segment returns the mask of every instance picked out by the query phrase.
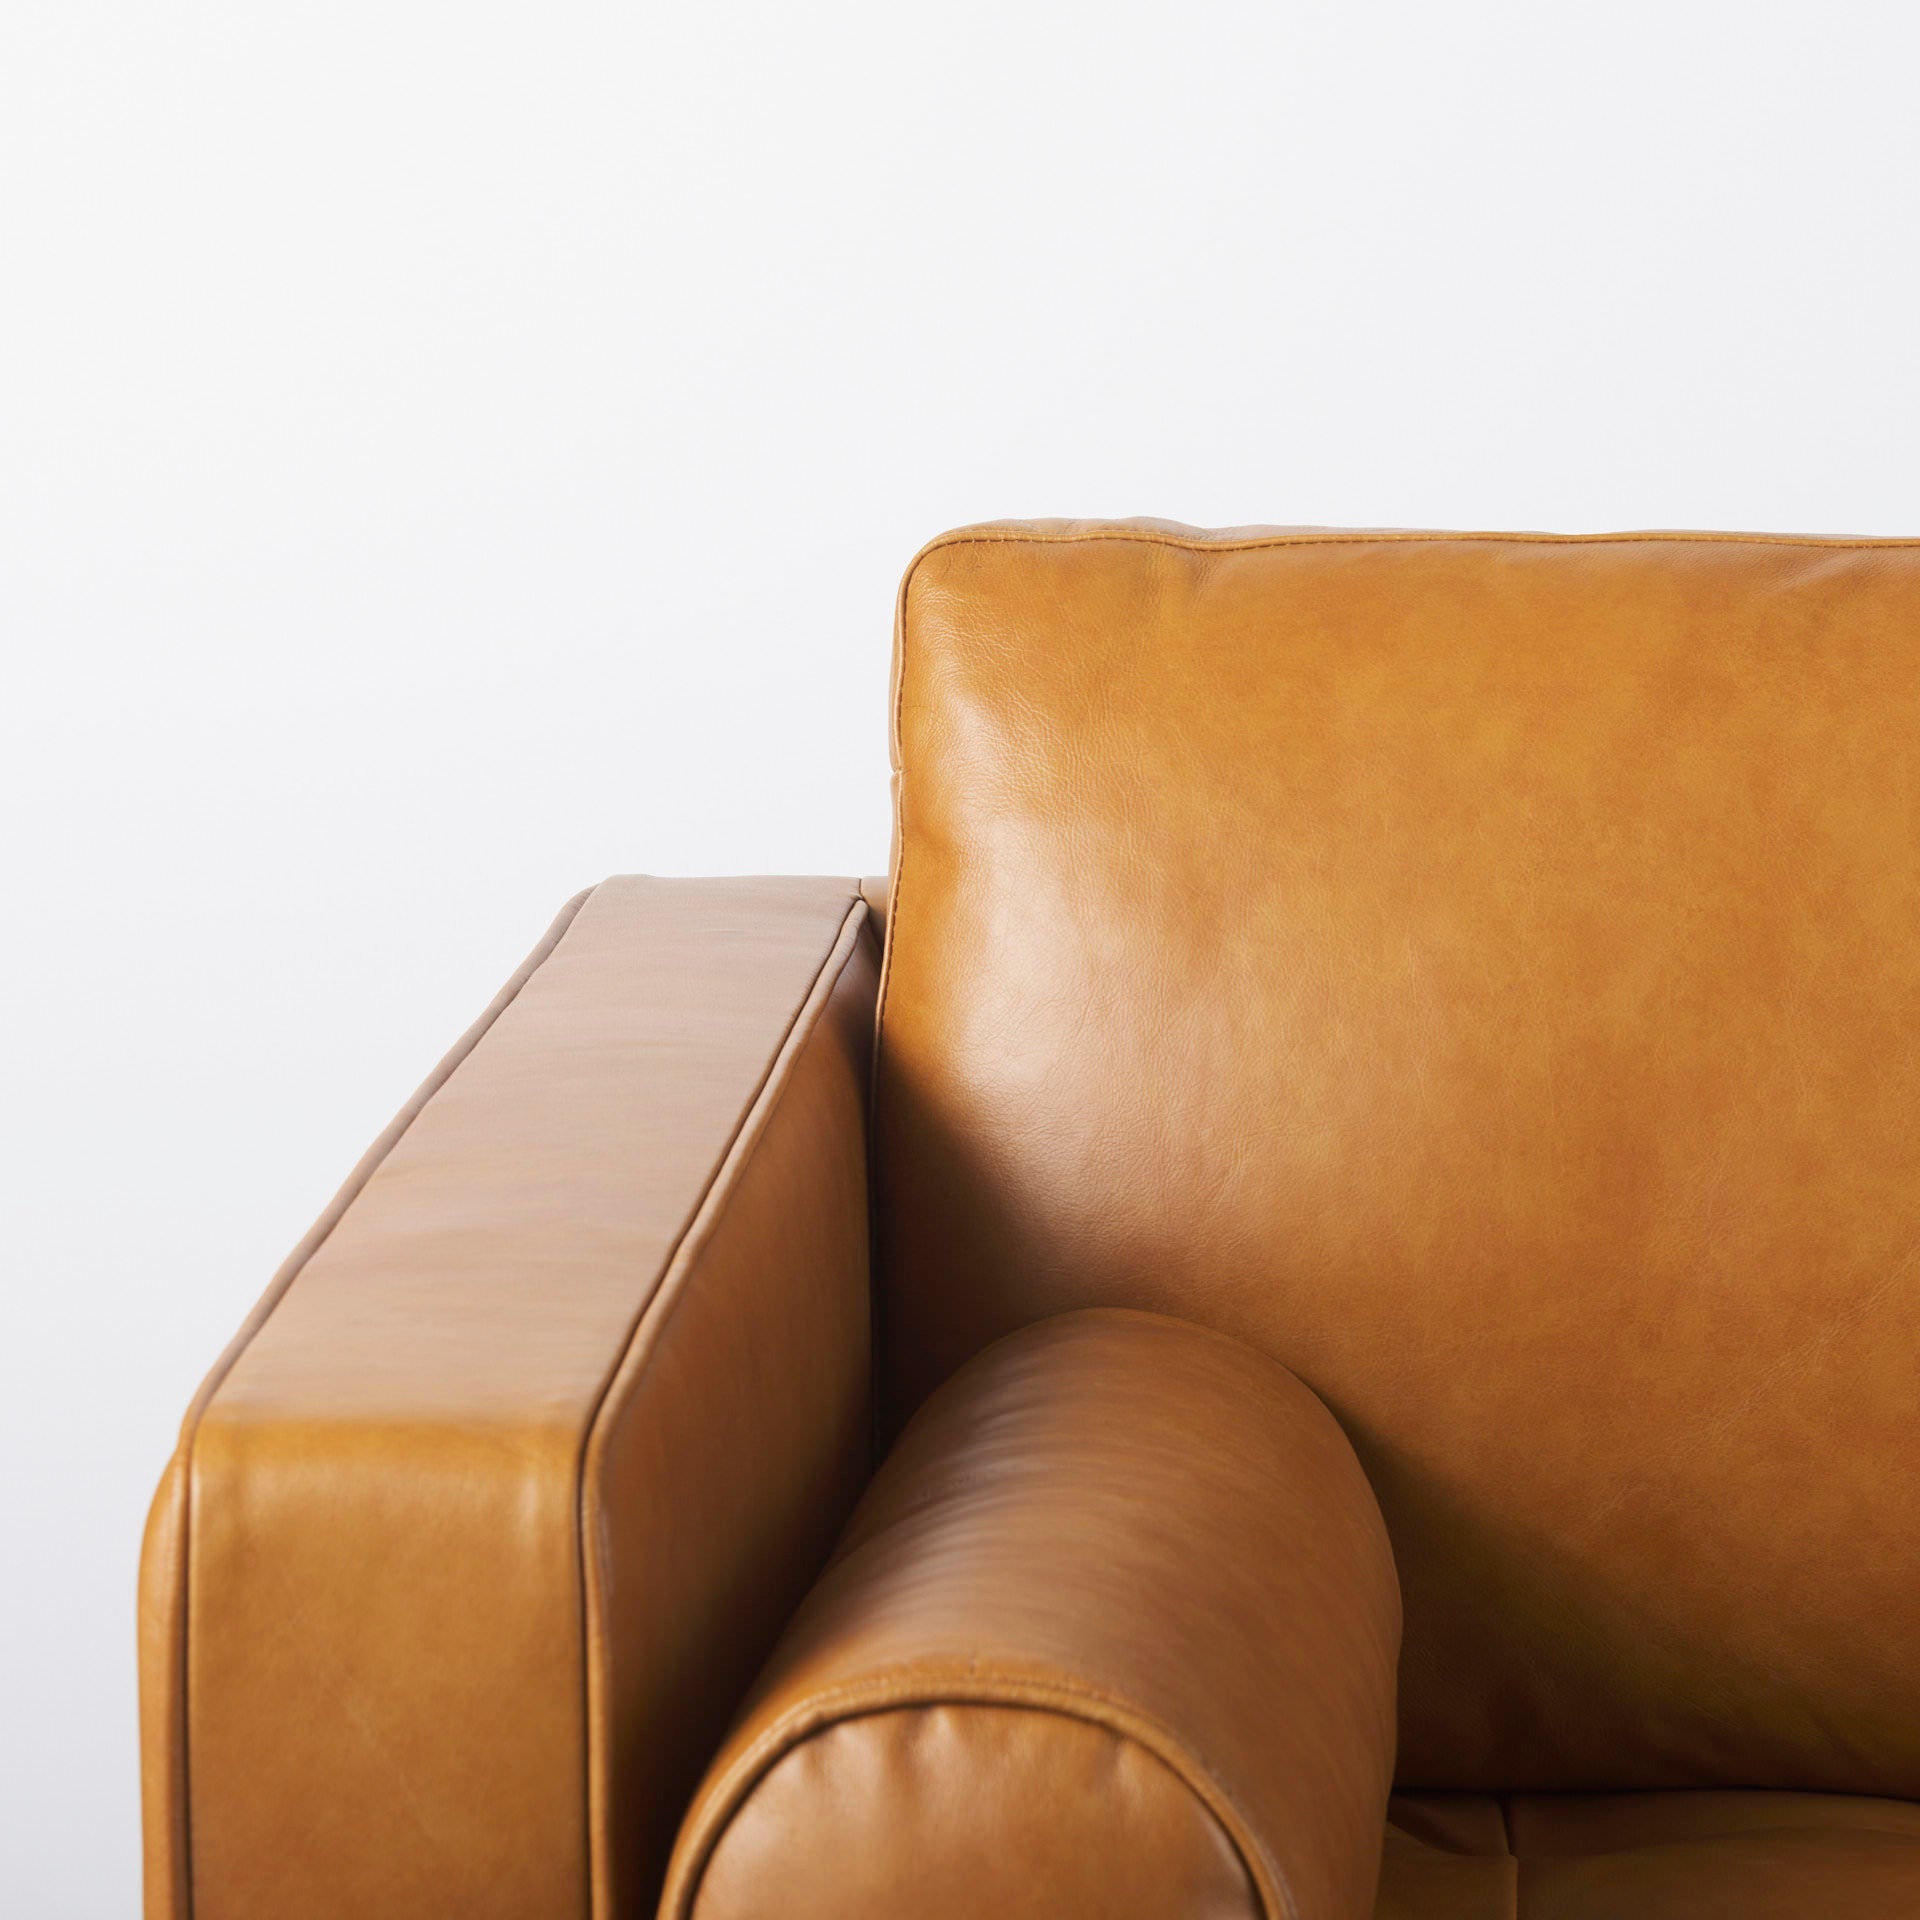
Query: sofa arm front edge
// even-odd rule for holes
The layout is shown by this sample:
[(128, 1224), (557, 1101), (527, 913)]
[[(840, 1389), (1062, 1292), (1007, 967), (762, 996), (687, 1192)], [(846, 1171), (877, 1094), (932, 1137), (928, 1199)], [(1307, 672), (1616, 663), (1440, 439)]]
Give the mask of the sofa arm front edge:
[(826, 1553), (871, 1464), (865, 1117), (878, 956), (854, 882), (610, 880), (577, 900), (373, 1149), (283, 1269), (197, 1395), (155, 1501), (141, 1567), (142, 1759), (149, 1920), (463, 1915), (612, 1920), (650, 1912), (679, 1812), (745, 1686)]

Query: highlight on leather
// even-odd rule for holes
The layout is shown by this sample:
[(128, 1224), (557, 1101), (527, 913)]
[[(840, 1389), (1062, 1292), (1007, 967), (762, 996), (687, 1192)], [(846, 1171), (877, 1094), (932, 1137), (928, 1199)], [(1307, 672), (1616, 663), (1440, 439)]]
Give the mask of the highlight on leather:
[(661, 1910), (667, 1920), (880, 1920), (1112, 1916), (1116, 1920), (1366, 1920), (1372, 1905), (1390, 1772), (1399, 1603), (1389, 1549), (1371, 1492), (1337, 1423), (1286, 1370), (1241, 1344), (1170, 1318), (1092, 1310), (1046, 1321), (997, 1343), (931, 1398), (882, 1467), (696, 1798), (677, 1846)]
[(1065, 522), (962, 529), (929, 545), (902, 584), (895, 667), (896, 852), (873, 1122), (882, 1394), (896, 1422), (972, 1353), (1013, 1328), (1082, 1305), (1127, 1305), (1201, 1321), (1261, 1348), (1315, 1389), (1353, 1438), (1392, 1533), (1405, 1600), (1401, 1781), (1432, 1790), (1768, 1787), (1920, 1797), (1920, 937), (1920, 541), (1677, 534), (1584, 537), (1264, 530)]
[(865, 1112), (877, 962), (853, 882), (786, 878), (733, 881), (610, 880), (570, 913), (376, 1149), (285, 1270), (195, 1404), (154, 1508), (140, 1596), (149, 1920), (569, 1920), (652, 1910), (679, 1812), (744, 1690), (822, 1562), (871, 1465)]
[(208, 1377), (154, 1503), (141, 1570), (139, 1658), (149, 1920), (814, 1920), (1912, 1920), (1920, 1911), (1920, 942), (1920, 542), (1707, 535), (1453, 535), (1060, 522), (964, 529), (926, 548), (902, 585), (895, 665), (896, 850), (887, 880), (612, 881), (577, 902), (359, 1167)]

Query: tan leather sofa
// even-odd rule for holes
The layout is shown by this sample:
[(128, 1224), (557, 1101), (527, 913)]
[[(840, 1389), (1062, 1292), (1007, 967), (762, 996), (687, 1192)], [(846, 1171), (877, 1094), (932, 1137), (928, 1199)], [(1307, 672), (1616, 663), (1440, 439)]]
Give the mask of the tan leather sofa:
[(1572, 539), (1048, 523), (963, 530), (927, 547), (902, 586), (893, 698), (897, 825), (891, 882), (612, 880), (576, 902), (352, 1177), (201, 1389), (154, 1507), (140, 1595), (148, 1911), (157, 1920), (1104, 1917), (1212, 1920), (1897, 1920), (1920, 1907), (1920, 543), (1684, 535)]

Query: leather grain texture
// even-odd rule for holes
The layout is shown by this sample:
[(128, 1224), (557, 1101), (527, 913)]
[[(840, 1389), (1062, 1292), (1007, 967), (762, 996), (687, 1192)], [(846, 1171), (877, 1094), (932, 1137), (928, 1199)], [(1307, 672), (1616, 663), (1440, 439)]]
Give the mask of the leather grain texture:
[(602, 885), (574, 909), (384, 1139), (277, 1281), (200, 1396), (157, 1500), (143, 1572), (142, 1641), (150, 1915), (174, 1920), (619, 1917), (651, 1912), (679, 1811), (760, 1661), (823, 1559), (870, 1465), (870, 1393), (865, 1122), (877, 961), (852, 881), (621, 881)]
[(1920, 1796), (1920, 544), (1730, 536), (1551, 537), (1236, 532), (1056, 523), (966, 530), (927, 548), (902, 584), (896, 667), (896, 843), (874, 1119), (884, 1392), (895, 1423), (971, 1352), (1028, 1321), (1096, 1303), (1175, 1313), (1241, 1337), (1291, 1367), (1336, 1413), (1370, 1474), (1396, 1548), (1407, 1618), (1399, 1697), (1402, 1782), (1449, 1788), (1772, 1787)]
[(1695, 1920), (1722, 1915), (1748, 1920), (1903, 1920), (1920, 1911), (1920, 1806), (1888, 1799), (1791, 1793), (1704, 1791), (1602, 1795), (1408, 1796), (1391, 1804), (1376, 1920)]
[(1391, 1763), (1398, 1604), (1387, 1538), (1365, 1478), (1333, 1419), (1285, 1369), (1239, 1343), (1161, 1316), (1094, 1310), (1031, 1326), (978, 1357), (926, 1404), (885, 1463), (698, 1794), (669, 1872), (662, 1920), (826, 1920), (950, 1920), (1262, 1916), (1262, 1920), (1365, 1920), (1372, 1906)]

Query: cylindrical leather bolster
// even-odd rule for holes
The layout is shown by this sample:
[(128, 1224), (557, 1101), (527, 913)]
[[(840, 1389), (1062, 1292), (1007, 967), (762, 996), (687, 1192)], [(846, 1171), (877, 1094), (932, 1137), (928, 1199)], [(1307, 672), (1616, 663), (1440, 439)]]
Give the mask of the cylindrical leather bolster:
[(1313, 1394), (1278, 1364), (1230, 1339), (1160, 1316), (1105, 1310), (1068, 1314), (1014, 1334), (976, 1358), (928, 1402), (900, 1438), (694, 1801), (676, 1850), (661, 1911), (670, 1920), (872, 1920), (1108, 1915), (1109, 1920), (1366, 1920), (1373, 1902), (1392, 1759), (1399, 1599), (1389, 1546), (1370, 1488), (1339, 1427)]

